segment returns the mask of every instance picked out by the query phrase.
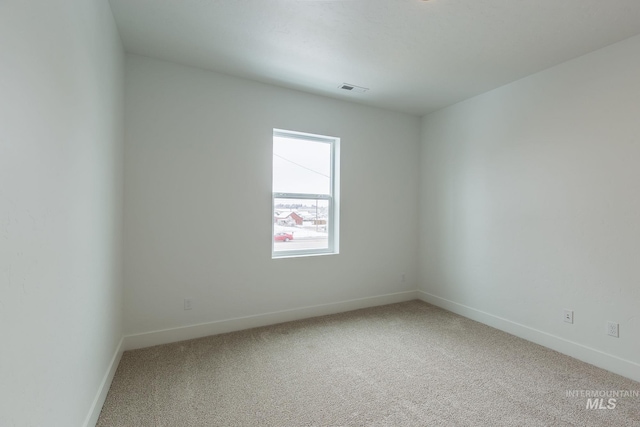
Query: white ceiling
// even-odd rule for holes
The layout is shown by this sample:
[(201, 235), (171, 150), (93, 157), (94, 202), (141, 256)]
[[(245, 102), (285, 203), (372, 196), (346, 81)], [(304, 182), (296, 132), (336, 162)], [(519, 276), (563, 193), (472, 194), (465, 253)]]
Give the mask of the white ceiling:
[[(110, 0), (126, 51), (315, 93), (421, 115), (508, 83), (554, 65), (640, 33), (640, 0), (431, 0), (426, 2), (419, 0)], [(341, 90), (337, 87), (345, 82), (371, 89), (361, 95)]]

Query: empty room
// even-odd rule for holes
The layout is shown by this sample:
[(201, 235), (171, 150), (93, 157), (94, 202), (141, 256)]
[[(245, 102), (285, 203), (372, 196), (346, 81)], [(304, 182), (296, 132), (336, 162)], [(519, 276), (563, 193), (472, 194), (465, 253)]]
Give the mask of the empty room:
[(640, 426), (640, 2), (633, 0), (1, 0), (0, 11), (0, 427), (315, 426)]

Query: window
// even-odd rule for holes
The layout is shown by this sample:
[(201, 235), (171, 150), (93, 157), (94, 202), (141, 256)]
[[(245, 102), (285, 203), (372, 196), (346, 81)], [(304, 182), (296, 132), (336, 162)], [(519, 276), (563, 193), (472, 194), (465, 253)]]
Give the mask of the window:
[(273, 134), (273, 221), (272, 258), (294, 256), (338, 253), (339, 203), (339, 138), (274, 129)]

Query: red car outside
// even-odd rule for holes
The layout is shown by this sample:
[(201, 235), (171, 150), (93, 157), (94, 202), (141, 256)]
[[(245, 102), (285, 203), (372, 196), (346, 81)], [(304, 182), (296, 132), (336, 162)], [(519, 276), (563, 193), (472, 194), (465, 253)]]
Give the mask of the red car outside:
[(274, 234), (274, 241), (282, 241), (286, 242), (292, 240), (293, 240), (293, 234), (289, 233), (281, 232)]

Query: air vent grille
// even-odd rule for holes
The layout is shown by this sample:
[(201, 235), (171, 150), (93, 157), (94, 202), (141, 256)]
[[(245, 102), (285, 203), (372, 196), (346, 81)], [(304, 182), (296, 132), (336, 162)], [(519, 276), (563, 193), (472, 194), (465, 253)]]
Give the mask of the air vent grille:
[(346, 83), (344, 83), (338, 87), (340, 89), (353, 92), (362, 93), (363, 93), (369, 90), (370, 89), (366, 88)]

